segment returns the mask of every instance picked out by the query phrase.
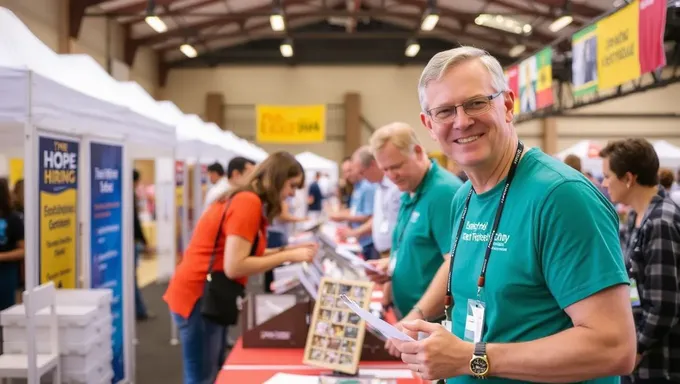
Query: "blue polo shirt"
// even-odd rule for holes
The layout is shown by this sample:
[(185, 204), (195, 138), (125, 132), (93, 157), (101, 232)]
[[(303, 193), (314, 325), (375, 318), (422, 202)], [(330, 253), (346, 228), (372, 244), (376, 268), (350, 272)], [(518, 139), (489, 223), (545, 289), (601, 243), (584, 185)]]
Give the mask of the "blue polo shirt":
[[(352, 215), (361, 216), (372, 216), (374, 208), (374, 197), (376, 189), (376, 186), (364, 179), (355, 184), (351, 198), (350, 209)], [(359, 244), (363, 247), (372, 244), (373, 241), (370, 233), (359, 238)], [(359, 227), (362, 223), (352, 223), (350, 227), (354, 228)]]

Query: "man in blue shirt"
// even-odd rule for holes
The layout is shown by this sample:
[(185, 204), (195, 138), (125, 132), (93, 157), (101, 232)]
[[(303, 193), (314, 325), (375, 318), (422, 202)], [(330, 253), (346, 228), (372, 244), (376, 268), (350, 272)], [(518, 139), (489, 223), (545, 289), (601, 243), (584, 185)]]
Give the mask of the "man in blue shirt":
[[(343, 221), (348, 222), (351, 228), (356, 228), (360, 226), (368, 220), (372, 218), (374, 206), (374, 198), (376, 186), (361, 177), (358, 171), (352, 164), (346, 171), (348, 171), (346, 176), (348, 181), (354, 183), (349, 207), (349, 211), (345, 211), (331, 214), (329, 218), (334, 221), (339, 222)], [(373, 245), (373, 240), (371, 234), (365, 234), (358, 239), (359, 243), (362, 248), (362, 253), (365, 259), (375, 259), (379, 257)]]

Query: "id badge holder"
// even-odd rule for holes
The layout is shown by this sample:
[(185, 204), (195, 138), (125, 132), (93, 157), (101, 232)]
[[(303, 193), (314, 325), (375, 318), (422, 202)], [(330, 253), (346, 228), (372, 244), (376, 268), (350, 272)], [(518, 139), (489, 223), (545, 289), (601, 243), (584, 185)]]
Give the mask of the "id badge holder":
[(389, 276), (392, 276), (393, 274), (394, 268), (395, 270), (397, 260), (397, 256), (396, 252), (394, 252), (390, 254), (390, 259), (387, 272)]
[(466, 341), (477, 343), (481, 341), (482, 334), (484, 326), (485, 305), (482, 301), (469, 299), (467, 305), (467, 311), (464, 337)]

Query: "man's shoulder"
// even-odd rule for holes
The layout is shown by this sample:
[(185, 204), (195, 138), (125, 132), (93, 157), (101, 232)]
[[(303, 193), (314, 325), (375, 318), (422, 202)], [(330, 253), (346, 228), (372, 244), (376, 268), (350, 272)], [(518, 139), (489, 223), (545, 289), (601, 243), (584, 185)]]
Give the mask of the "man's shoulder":
[(449, 195), (452, 197), (464, 184), (459, 178), (446, 170), (440, 167), (439, 167), (437, 172), (434, 175), (426, 191), (434, 195)]

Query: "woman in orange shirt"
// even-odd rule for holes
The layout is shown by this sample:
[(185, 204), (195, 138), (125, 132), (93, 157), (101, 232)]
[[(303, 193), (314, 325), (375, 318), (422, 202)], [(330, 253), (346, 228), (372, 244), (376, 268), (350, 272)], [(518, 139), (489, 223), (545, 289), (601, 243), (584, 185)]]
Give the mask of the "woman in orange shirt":
[(271, 155), (254, 170), (240, 187), (232, 188), (223, 196), (208, 207), (198, 221), (181, 263), (179, 264), (164, 296), (179, 330), (182, 347), (185, 384), (202, 384), (213, 383), (223, 362), (226, 342), (226, 327), (207, 320), (201, 314), (200, 305), (211, 255), (215, 249), (214, 272), (222, 271), (231, 279), (246, 285), (248, 276), (265, 272), (285, 262), (296, 262), (311, 261), (319, 248), (312, 243), (266, 250), (266, 229), (269, 221), (280, 214), (283, 199), (294, 196), (295, 190), (304, 186), (304, 172), (302, 167), (292, 155), (286, 152), (278, 152)]

